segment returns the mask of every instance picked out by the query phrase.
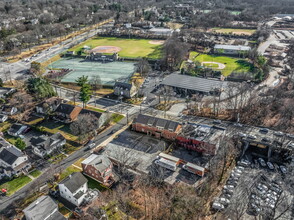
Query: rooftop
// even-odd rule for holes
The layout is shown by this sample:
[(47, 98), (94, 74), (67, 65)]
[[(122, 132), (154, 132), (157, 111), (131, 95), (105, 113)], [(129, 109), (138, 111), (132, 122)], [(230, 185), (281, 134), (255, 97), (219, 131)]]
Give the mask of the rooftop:
[(75, 192), (86, 183), (89, 181), (84, 177), (82, 173), (78, 172), (76, 172), (70, 175), (59, 183), (59, 184), (63, 184), (67, 187), (69, 191), (73, 193)]
[(214, 49), (222, 49), (231, 50), (235, 50), (248, 51), (252, 49), (248, 46), (236, 45), (224, 45), (216, 44), (214, 47)]
[(207, 93), (214, 91), (216, 89), (227, 87), (227, 82), (218, 80), (202, 78), (198, 77), (183, 75), (176, 74), (172, 74), (168, 76), (160, 83), (163, 85), (186, 89), (197, 91)]
[(134, 119), (134, 123), (138, 123), (150, 126), (159, 127), (163, 128), (170, 131), (176, 131), (177, 128), (180, 124), (177, 122), (165, 119), (159, 118), (157, 118), (152, 116), (140, 114)]
[(111, 161), (104, 155), (99, 155), (93, 154), (91, 155), (83, 161), (82, 160), (82, 164), (88, 165), (92, 165), (101, 173), (105, 170), (111, 165)]
[(57, 204), (48, 196), (41, 196), (27, 207), (22, 211), (24, 211), (26, 215), (30, 216), (34, 219), (38, 220), (45, 219), (45, 218), (49, 220), (59, 220), (66, 219), (57, 211), (53, 211), (57, 209)]

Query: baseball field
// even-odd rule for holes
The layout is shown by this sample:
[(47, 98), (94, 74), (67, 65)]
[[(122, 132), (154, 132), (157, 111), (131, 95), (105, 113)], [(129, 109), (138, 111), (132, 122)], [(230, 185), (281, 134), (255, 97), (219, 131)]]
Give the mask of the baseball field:
[(71, 51), (75, 51), (77, 54), (80, 50), (84, 54), (88, 53), (84, 49), (85, 47), (90, 49), (87, 51), (98, 51), (102, 48), (105, 54), (106, 53), (105, 48), (110, 48), (113, 50), (109, 50), (109, 53), (112, 53), (114, 48), (118, 52), (119, 56), (125, 58), (133, 58), (144, 57), (152, 59), (157, 59), (161, 57), (161, 52), (163, 41), (156, 40), (142, 39), (130, 39), (111, 37), (95, 37), (84, 42), (68, 50)]

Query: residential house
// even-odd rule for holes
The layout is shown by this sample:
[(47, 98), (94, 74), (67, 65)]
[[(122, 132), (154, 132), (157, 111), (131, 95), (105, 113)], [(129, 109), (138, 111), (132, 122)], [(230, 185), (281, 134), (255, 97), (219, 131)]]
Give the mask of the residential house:
[(117, 96), (121, 96), (125, 98), (131, 98), (136, 94), (137, 90), (135, 86), (133, 84), (120, 82), (116, 82), (114, 86), (114, 94)]
[(99, 128), (104, 124), (107, 118), (106, 115), (106, 113), (99, 112), (95, 111), (93, 111), (86, 109), (82, 109), (79, 115), (87, 114), (91, 114), (95, 116), (95, 118), (96, 116), (99, 122)]
[(23, 137), (21, 136), (28, 128), (28, 126), (16, 123), (12, 125), (7, 132), (10, 135), (16, 137)]
[(109, 158), (108, 157), (104, 155), (100, 155), (92, 154), (81, 163), (83, 171), (84, 174), (101, 183), (106, 186), (111, 186), (114, 182), (114, 176), (112, 171), (113, 165)]
[(5, 139), (1, 138), (0, 139), (0, 171), (0, 179), (5, 176), (9, 176), (10, 177), (14, 175), (19, 175), (23, 172), (27, 172), (31, 167), (31, 165), (29, 161), (28, 160), (28, 156), (25, 154), (20, 150), (6, 141)]
[(50, 98), (41, 103), (36, 106), (36, 112), (39, 114), (48, 114), (54, 112), (58, 107), (61, 104), (62, 100), (62, 99), (55, 97), (51, 97), (53, 98)]
[(55, 111), (55, 119), (60, 120), (66, 123), (69, 123), (75, 120), (76, 120), (82, 109), (81, 107), (68, 104), (62, 103), (57, 107), (57, 109)]
[(16, 114), (18, 110), (16, 109), (18, 108), (8, 105), (4, 105), (1, 109), (1, 113), (7, 115), (12, 115)]
[(66, 144), (66, 140), (59, 132), (49, 136), (45, 135), (37, 137), (34, 137), (30, 140), (32, 148), (33, 148), (33, 153), (41, 157), (51, 154)]
[(84, 200), (86, 196), (88, 191), (88, 187), (87, 184), (88, 180), (84, 177), (82, 173), (78, 172), (75, 172), (70, 175), (59, 183), (59, 189), (61, 197), (62, 197), (76, 206), (80, 206)]
[(23, 210), (26, 220), (63, 220), (67, 219), (58, 211), (58, 204), (52, 200), (49, 196), (41, 196), (27, 207)]

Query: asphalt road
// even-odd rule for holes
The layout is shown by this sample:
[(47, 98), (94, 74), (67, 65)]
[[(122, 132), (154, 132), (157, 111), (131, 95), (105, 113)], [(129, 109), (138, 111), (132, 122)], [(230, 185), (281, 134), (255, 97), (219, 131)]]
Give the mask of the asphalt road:
[[(12, 63), (0, 62), (0, 78), (4, 79), (4, 81), (6, 81), (21, 78), (27, 77), (29, 76), (25, 75), (26, 70), (30, 68), (30, 63), (34, 61), (39, 62), (43, 62), (65, 51), (73, 46), (82, 42), (94, 36), (98, 33), (99, 29), (93, 29), (89, 31), (72, 38), (64, 41), (59, 44), (54, 46), (49, 50), (43, 50), (38, 56), (34, 57), (33, 56), (29, 63), (22, 60)], [(7, 75), (3, 74), (8, 71), (12, 74)]]
[[(60, 171), (58, 170), (63, 170), (65, 169), (72, 164), (78, 159), (83, 157), (87, 157), (92, 152), (84, 147), (75, 152), (67, 157), (66, 159), (62, 160), (60, 164), (53, 164), (43, 172), (43, 174), (36, 179), (32, 181), (18, 191), (16, 193), (9, 197), (0, 197), (0, 210), (2, 211), (7, 208), (11, 207), (11, 204), (24, 198), (30, 194), (34, 189), (35, 186), (33, 185), (36, 180), (38, 181), (38, 185), (41, 186), (45, 184), (51, 177), (52, 179), (52, 171), (48, 171), (53, 169), (56, 173)], [(111, 135), (116, 132), (120, 130), (125, 126), (127, 122), (127, 121), (126, 117), (118, 123), (103, 132), (96, 136), (94, 140), (97, 146), (99, 145), (109, 138), (113, 138)]]

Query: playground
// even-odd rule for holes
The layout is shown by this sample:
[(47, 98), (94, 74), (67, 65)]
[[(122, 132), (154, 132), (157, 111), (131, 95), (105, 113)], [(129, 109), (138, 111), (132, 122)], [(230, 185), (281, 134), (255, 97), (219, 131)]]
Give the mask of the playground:
[(69, 72), (69, 73), (62, 77), (61, 82), (76, 82), (77, 78), (83, 76), (83, 75), (87, 76), (90, 81), (92, 77), (99, 75), (101, 79), (103, 85), (114, 85), (115, 81), (118, 80), (127, 82), (133, 74), (135, 69), (133, 62), (112, 62), (106, 63), (87, 61), (83, 59), (79, 58), (62, 58), (57, 61), (47, 66), (52, 69), (68, 69), (73, 70)]
[[(75, 51), (76, 54), (81, 53), (83, 56), (90, 52), (107, 53), (107, 54), (111, 53), (118, 52), (120, 57), (125, 58), (135, 58), (144, 57), (152, 59), (157, 59), (161, 58), (161, 52), (163, 41), (153, 41), (146, 39), (130, 39), (111, 37), (96, 37), (85, 41), (78, 45), (68, 50), (71, 51)], [(83, 49), (87, 47), (87, 50)]]

